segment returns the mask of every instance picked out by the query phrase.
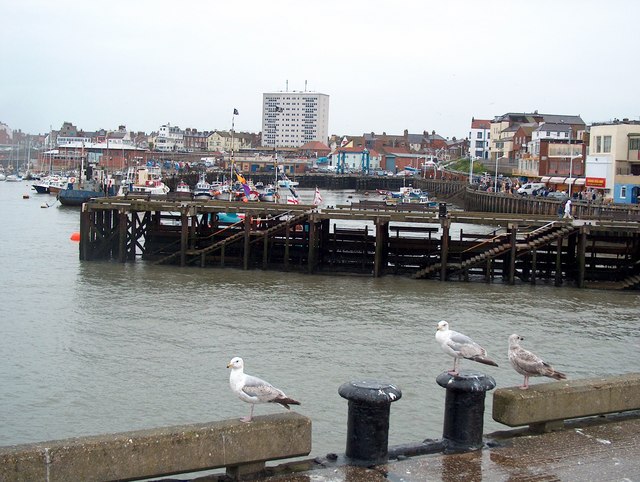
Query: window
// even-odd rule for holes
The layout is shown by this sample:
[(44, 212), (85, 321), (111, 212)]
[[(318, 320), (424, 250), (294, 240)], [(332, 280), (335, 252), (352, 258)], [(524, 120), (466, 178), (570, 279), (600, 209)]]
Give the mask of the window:
[(595, 151), (597, 153), (603, 152), (602, 151), (602, 140), (601, 136), (596, 136)]
[(625, 186), (621, 186), (620, 196), (622, 199), (626, 199), (627, 195), (627, 187)]
[(477, 133), (477, 139), (481, 139), (482, 137), (482, 132), (480, 131), (478, 132)]
[(640, 150), (640, 138), (636, 138), (634, 139), (629, 139), (629, 150)]
[(611, 151), (611, 136), (603, 136), (603, 152), (608, 153), (612, 152)]

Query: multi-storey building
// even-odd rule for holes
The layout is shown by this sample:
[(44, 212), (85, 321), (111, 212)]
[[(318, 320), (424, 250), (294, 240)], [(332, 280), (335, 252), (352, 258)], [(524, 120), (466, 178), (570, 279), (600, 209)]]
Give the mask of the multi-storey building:
[(189, 152), (207, 151), (208, 138), (211, 132), (207, 131), (198, 131), (197, 129), (187, 128), (184, 133), (183, 140), (184, 145), (184, 149)]
[(522, 145), (516, 150), (516, 134), (521, 126), (538, 127), (543, 123), (568, 125), (574, 133), (585, 131), (585, 123), (579, 116), (569, 115), (540, 114), (536, 110), (532, 113), (509, 113), (495, 117), (491, 123), (490, 144), (490, 158), (500, 171), (506, 173), (517, 173), (519, 169), (518, 164), (523, 152)]
[(297, 148), (311, 141), (328, 142), (329, 96), (325, 94), (312, 92), (293, 91), (291, 92), (276, 92), (263, 94), (262, 145), (266, 147), (277, 148)]
[(469, 148), (468, 152), (470, 159), (484, 161), (489, 159), (489, 146), (491, 127), (491, 121), (489, 120), (478, 119), (472, 118), (471, 128), (469, 134)]
[(601, 191), (604, 197), (620, 203), (639, 203), (640, 199), (640, 121), (631, 121), (626, 119), (603, 123), (591, 124), (589, 149), (586, 161), (586, 189), (596, 189)]
[(184, 132), (178, 127), (167, 124), (161, 126), (158, 135), (155, 140), (155, 146), (156, 150), (168, 152), (173, 151), (184, 151)]
[(237, 153), (242, 150), (250, 149), (252, 146), (252, 135), (248, 133), (224, 131), (212, 131), (207, 138), (207, 150), (211, 151), (226, 152), (232, 152)]

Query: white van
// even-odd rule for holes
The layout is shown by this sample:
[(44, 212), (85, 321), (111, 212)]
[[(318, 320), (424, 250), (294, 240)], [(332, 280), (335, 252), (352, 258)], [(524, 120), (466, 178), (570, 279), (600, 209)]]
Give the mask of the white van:
[(517, 190), (518, 195), (519, 194), (526, 195), (532, 195), (537, 194), (538, 191), (543, 189), (546, 187), (544, 183), (526, 183)]

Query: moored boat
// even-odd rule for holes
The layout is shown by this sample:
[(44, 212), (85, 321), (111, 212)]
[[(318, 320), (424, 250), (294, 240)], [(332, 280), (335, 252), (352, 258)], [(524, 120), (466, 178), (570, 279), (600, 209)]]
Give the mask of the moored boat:
[(205, 174), (201, 174), (198, 182), (197, 182), (193, 192), (194, 199), (203, 200), (208, 200), (212, 199), (213, 195), (210, 183), (207, 182)]
[(137, 194), (166, 195), (170, 190), (168, 186), (162, 182), (160, 168), (156, 167), (131, 167), (128, 170), (118, 195)]

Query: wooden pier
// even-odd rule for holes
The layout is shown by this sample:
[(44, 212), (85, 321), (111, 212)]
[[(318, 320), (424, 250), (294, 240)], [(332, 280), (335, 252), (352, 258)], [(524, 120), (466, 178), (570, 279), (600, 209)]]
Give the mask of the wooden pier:
[[(81, 214), (80, 258), (85, 261), (106, 260), (129, 262), (140, 260), (161, 264), (185, 266), (293, 271), (318, 274), (343, 273), (371, 276), (399, 275), (422, 279), (516, 283), (551, 283), (556, 286), (574, 286), (582, 288), (640, 289), (640, 229), (637, 220), (582, 216), (579, 220), (562, 220), (555, 214), (504, 213), (453, 211), (442, 205), (435, 209), (416, 204), (389, 206), (382, 202), (364, 202), (322, 210), (308, 205), (280, 205), (268, 203), (240, 203), (161, 198), (116, 198), (96, 199), (84, 205)], [(491, 226), (489, 234), (478, 234), (478, 230), (456, 228), (458, 224)], [(243, 213), (245, 218), (235, 222), (224, 222), (229, 213)], [(347, 228), (341, 220), (350, 220)]]

